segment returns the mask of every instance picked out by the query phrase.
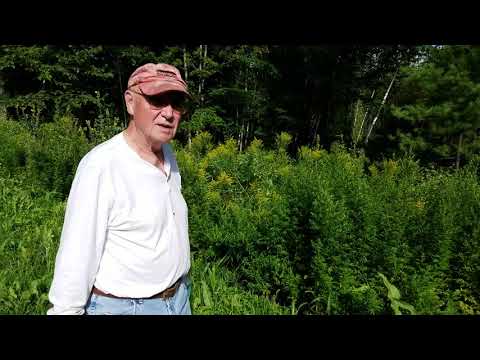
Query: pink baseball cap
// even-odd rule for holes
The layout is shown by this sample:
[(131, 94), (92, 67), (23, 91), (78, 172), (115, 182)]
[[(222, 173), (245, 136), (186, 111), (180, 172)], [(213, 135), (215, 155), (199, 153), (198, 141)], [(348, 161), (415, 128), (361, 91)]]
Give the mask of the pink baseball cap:
[(134, 71), (130, 77), (128, 83), (128, 89), (129, 89), (137, 85), (145, 95), (154, 95), (169, 91), (177, 91), (182, 92), (189, 96), (190, 96), (185, 82), (182, 78), (178, 69), (172, 65), (160, 63), (158, 64), (148, 63), (141, 66)]

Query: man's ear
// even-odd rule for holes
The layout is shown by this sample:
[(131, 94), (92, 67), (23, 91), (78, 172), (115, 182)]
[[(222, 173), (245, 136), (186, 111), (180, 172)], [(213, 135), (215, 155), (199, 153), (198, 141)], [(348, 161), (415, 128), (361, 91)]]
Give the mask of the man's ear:
[(132, 117), (134, 113), (134, 99), (132, 93), (128, 90), (126, 90), (124, 94), (125, 103), (126, 105), (127, 111)]

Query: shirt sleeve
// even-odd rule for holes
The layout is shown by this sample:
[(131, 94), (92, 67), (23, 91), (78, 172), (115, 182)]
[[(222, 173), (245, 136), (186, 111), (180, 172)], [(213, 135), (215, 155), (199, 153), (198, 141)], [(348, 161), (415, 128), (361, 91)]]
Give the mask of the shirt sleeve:
[(47, 315), (79, 315), (83, 313), (95, 280), (106, 238), (109, 214), (112, 201), (111, 188), (106, 171), (101, 169), (98, 165), (91, 165), (84, 157), (79, 165), (68, 197), (64, 223), (61, 236), (60, 243), (56, 258), (53, 280), (49, 293), (49, 299), (53, 307), (47, 311)]

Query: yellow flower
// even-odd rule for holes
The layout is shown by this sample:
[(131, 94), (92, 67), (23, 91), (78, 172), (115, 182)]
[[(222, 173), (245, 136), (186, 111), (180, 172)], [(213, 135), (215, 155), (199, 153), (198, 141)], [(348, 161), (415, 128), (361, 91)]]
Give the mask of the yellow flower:
[(392, 176), (393, 175), (397, 172), (398, 168), (398, 165), (396, 161), (392, 160), (387, 160), (389, 161), (384, 162), (385, 173), (388, 175)]
[(278, 170), (279, 176), (280, 174), (283, 178), (284, 177), (289, 175), (291, 170), (291, 166), (287, 166), (289, 165), (282, 167), (279, 169)]
[(216, 203), (222, 202), (221, 196), (219, 192), (215, 191), (209, 189), (206, 194), (206, 199), (211, 202)]
[(424, 201), (419, 200), (417, 201), (415, 206), (420, 209), (424, 209), (425, 203)]
[(230, 186), (233, 182), (234, 181), (232, 177), (228, 175), (225, 171), (221, 171), (216, 180), (217, 184), (222, 185)]
[(302, 146), (299, 151), (300, 152), (299, 157), (302, 159), (309, 159), (316, 160), (320, 159), (323, 155), (327, 153), (326, 151), (321, 149), (315, 150), (313, 150), (306, 146)]

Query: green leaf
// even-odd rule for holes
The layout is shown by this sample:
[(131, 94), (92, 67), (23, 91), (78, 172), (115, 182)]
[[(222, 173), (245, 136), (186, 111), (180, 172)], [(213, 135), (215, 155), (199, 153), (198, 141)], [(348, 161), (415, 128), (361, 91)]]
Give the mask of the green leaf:
[(409, 314), (415, 315), (416, 313), (414, 307), (411, 305), (401, 301), (397, 301), (399, 307), (407, 310), (411, 313)]
[(367, 285), (365, 284), (357, 288), (352, 289), (352, 293), (362, 293), (369, 289), (370, 287)]
[(211, 307), (212, 306), (212, 302), (209, 289), (208, 286), (204, 280), (203, 279), (201, 283), (202, 285), (202, 292), (204, 303), (207, 307)]
[(401, 311), (399, 309), (399, 305), (397, 301), (392, 301), (391, 304), (391, 306), (394, 312), (394, 315), (402, 315)]
[(383, 274), (379, 273), (379, 275), (382, 279), (384, 283), (388, 290), (388, 296), (390, 300), (399, 300), (401, 296), (399, 290), (392, 284), (388, 281), (388, 280)]

